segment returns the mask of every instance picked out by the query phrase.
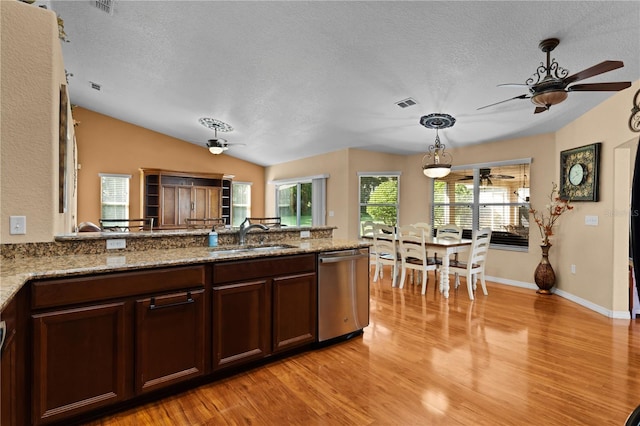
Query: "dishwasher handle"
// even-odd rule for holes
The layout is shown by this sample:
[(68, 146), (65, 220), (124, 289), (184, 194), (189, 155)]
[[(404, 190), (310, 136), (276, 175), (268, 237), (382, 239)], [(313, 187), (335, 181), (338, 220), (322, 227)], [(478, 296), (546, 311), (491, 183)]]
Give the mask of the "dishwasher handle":
[(370, 256), (367, 254), (358, 254), (354, 255), (341, 256), (327, 257), (319, 257), (320, 263), (333, 263), (345, 261), (355, 260), (363, 258), (367, 258)]

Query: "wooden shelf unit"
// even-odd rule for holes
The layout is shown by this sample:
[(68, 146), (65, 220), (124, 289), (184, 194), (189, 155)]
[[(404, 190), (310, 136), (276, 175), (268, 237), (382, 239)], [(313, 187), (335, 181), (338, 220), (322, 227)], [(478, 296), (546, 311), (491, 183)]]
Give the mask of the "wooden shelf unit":
[(225, 223), (230, 224), (231, 218), (231, 180), (222, 178), (224, 174), (174, 171), (168, 170), (142, 168), (141, 173), (141, 210), (144, 218), (154, 219), (154, 229), (175, 229), (188, 227), (184, 219), (225, 218)]

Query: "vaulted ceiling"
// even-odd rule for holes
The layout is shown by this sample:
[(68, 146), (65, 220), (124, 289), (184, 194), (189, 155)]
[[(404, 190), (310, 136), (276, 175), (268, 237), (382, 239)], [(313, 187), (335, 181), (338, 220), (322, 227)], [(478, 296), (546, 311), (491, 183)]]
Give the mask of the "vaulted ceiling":
[[(349, 147), (402, 154), (423, 153), (435, 137), (435, 132), (419, 125), (420, 116), (435, 112), (449, 113), (457, 119), (455, 126), (440, 133), (443, 144), (454, 147), (556, 131), (606, 99), (615, 92), (572, 92), (566, 101), (536, 115), (529, 99), (517, 99), (478, 111), (479, 107), (527, 93), (527, 88), (495, 87), (502, 83), (524, 83), (547, 57), (537, 46), (541, 40), (555, 36), (561, 43), (550, 55), (571, 74), (606, 60), (623, 60), (625, 67), (588, 79), (584, 83), (640, 80), (640, 2), (532, 1), (363, 1), (112, 1), (110, 14), (95, 7), (94, 1), (37, 1), (56, 11), (64, 21), (68, 42), (63, 44), (64, 65), (69, 73), (70, 102), (82, 107), (202, 146), (202, 155), (210, 155), (204, 145), (214, 132), (198, 123), (200, 117), (211, 117), (230, 124), (235, 130), (220, 135), (230, 142), (229, 155), (266, 166)], [(402, 109), (394, 103), (412, 97), (418, 104)]]

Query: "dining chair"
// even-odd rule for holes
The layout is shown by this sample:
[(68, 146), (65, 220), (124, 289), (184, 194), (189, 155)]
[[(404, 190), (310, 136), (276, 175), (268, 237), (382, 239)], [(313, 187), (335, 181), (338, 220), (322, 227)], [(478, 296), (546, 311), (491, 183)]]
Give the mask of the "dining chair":
[(418, 222), (411, 225), (417, 228), (421, 228), (424, 229), (425, 235), (427, 237), (432, 236), (432, 228), (431, 224), (424, 222)]
[[(360, 237), (369, 239), (373, 237), (375, 230), (374, 221), (364, 221), (361, 225), (361, 233)], [(371, 246), (369, 251), (370, 261), (370, 266), (376, 266), (376, 256), (375, 247)]]
[(375, 225), (373, 221), (363, 221), (361, 227), (361, 237), (373, 237), (373, 234), (375, 230)]
[[(436, 229), (436, 238), (447, 239), (458, 241), (462, 239), (463, 228), (455, 224), (451, 223), (452, 224), (448, 224), (440, 226)], [(442, 259), (438, 259), (438, 250), (434, 254), (433, 262), (439, 265), (443, 264), (442, 263)], [(456, 252), (454, 255), (454, 260), (457, 261), (458, 259), (458, 255)]]
[(435, 263), (430, 263), (426, 252), (425, 235), (424, 229), (409, 225), (407, 226), (402, 226), (398, 228), (398, 235), (399, 249), (401, 257), (401, 265), (402, 271), (400, 283), (400, 288), (403, 288), (408, 270), (417, 271), (421, 273), (422, 290), (421, 293), (425, 295), (428, 279), (428, 271), (431, 270), (435, 271), (437, 266)]
[(396, 287), (399, 264), (396, 242), (396, 233), (394, 227), (375, 223), (373, 236), (374, 244), (373, 244), (375, 255), (375, 264), (376, 268), (374, 274), (374, 282), (383, 277), (383, 269), (385, 265), (391, 266), (392, 274), (392, 287)]
[(455, 274), (455, 288), (459, 288), (461, 272), (465, 274), (467, 287), (470, 300), (474, 300), (474, 292), (476, 288), (477, 279), (480, 278), (483, 294), (488, 296), (485, 279), (485, 265), (491, 238), (491, 228), (484, 228), (473, 232), (472, 243), (468, 258), (466, 262), (455, 260), (450, 260), (449, 270)]

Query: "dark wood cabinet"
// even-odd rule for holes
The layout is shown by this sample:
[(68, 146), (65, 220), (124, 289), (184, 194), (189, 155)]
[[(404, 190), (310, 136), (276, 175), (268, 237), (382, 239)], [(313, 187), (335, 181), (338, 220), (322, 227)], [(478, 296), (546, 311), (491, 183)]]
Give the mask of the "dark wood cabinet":
[(296, 255), (279, 258), (271, 258), (226, 262), (214, 265), (213, 305), (212, 307), (214, 364), (212, 369), (216, 370), (253, 361), (281, 352), (315, 342), (317, 334), (317, 320), (315, 255)]
[(249, 281), (213, 287), (213, 307), (212, 311), (213, 331), (213, 369), (217, 370), (238, 365), (265, 357), (270, 352), (269, 307), (269, 283), (265, 280), (253, 280)]
[(185, 219), (222, 218), (225, 210), (223, 206), (224, 181), (222, 174), (213, 174), (181, 172), (153, 169), (141, 169), (141, 193), (142, 211), (145, 218), (153, 218), (157, 229), (186, 228)]
[(317, 335), (317, 306), (316, 273), (311, 273), (274, 278), (272, 286), (273, 311), (273, 352), (277, 353), (315, 342)]
[(124, 401), (135, 396), (206, 374), (206, 309), (204, 285), (208, 275), (206, 266), (199, 265), (63, 279), (34, 281), (31, 286), (32, 325), (33, 335), (32, 360), (31, 413), (32, 423), (37, 425), (57, 422)]
[(33, 315), (33, 349), (32, 418), (35, 424), (43, 424), (62, 419), (121, 401), (131, 395), (127, 385), (131, 380), (131, 328), (127, 326), (131, 319), (131, 309), (123, 302), (119, 302), (56, 311)]
[(186, 227), (186, 223), (185, 219), (191, 219), (216, 218), (221, 217), (220, 208), (220, 188), (215, 188), (192, 186), (163, 185), (161, 188), (160, 215), (159, 228), (175, 228)]
[(205, 305), (204, 290), (197, 290), (141, 299), (136, 301), (135, 351), (136, 355), (135, 374), (135, 386), (137, 394), (145, 393), (203, 375), (205, 371)]
[(123, 407), (156, 391), (222, 371), (224, 375), (232, 367), (238, 367), (315, 343), (317, 334), (316, 254), (295, 255), (220, 262), (61, 278), (40, 279), (29, 282), (4, 308), (1, 315), (8, 328), (0, 359), (1, 425), (14, 425), (77, 422), (115, 405)]
[(25, 312), (28, 308), (24, 307), (24, 293), (22, 290), (7, 304), (0, 315), (0, 319), (4, 324), (4, 342), (0, 351), (0, 425), (18, 425), (27, 424), (28, 413), (26, 404), (25, 361), (29, 357), (26, 353), (26, 344), (27, 332)]

